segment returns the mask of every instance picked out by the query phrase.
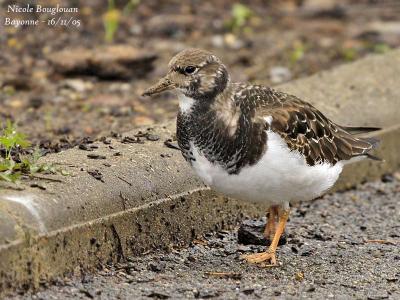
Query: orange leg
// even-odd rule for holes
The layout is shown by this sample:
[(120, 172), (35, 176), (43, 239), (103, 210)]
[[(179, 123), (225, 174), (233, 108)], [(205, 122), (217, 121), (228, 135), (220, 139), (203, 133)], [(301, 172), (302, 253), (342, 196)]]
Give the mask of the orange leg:
[(276, 231), (277, 222), (279, 217), (279, 206), (271, 206), (269, 209), (269, 211), (267, 223), (264, 230), (264, 237), (270, 241), (272, 241), (275, 233)]
[(265, 252), (248, 255), (242, 257), (250, 263), (261, 263), (267, 261), (271, 263), (265, 266), (277, 266), (276, 255), (276, 250), (281, 236), (284, 231), (289, 215), (290, 210), (288, 208), (282, 210), (279, 217), (279, 222), (274, 236), (271, 244)]

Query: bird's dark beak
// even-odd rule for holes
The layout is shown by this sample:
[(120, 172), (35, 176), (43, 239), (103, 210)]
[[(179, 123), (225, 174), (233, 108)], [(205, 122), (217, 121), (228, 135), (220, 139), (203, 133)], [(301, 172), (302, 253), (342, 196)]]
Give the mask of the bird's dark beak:
[(169, 77), (169, 74), (167, 74), (167, 75), (159, 80), (158, 83), (157, 83), (146, 90), (142, 95), (143, 96), (149, 96), (169, 90), (175, 88), (175, 84), (173, 83)]

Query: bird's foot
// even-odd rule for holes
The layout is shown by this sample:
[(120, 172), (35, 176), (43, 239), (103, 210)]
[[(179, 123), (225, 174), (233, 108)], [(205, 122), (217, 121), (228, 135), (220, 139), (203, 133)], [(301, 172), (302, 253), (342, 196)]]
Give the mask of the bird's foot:
[[(268, 267), (276, 266), (277, 265), (276, 256), (275, 252), (272, 252), (267, 250), (267, 251), (260, 253), (251, 254), (247, 255), (243, 255), (241, 258), (245, 259), (247, 262), (252, 263), (263, 263), (263, 266)], [(264, 264), (267, 262), (269, 262), (269, 264)]]

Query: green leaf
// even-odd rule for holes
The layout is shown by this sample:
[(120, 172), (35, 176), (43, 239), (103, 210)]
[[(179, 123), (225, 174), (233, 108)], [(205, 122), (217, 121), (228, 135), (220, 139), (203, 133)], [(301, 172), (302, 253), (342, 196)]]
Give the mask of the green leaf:
[(26, 135), (22, 133), (17, 133), (19, 132), (15, 133), (15, 137), (14, 137), (16, 145), (17, 145), (24, 149), (25, 148), (29, 147), (32, 144), (26, 139)]
[(107, 11), (103, 16), (103, 22), (105, 30), (105, 35), (104, 37), (106, 42), (112, 42), (115, 34), (118, 29), (120, 20), (121, 14), (119, 10), (115, 8), (114, 1), (109, 0), (109, 6)]
[(387, 52), (390, 51), (391, 47), (389, 45), (382, 43), (378, 43), (373, 46), (373, 51), (376, 53), (382, 54)]
[(15, 163), (14, 167), (13, 165), (12, 171), (23, 171), (24, 169), (24, 165), (21, 163)]
[(39, 164), (38, 162), (41, 156), (41, 151), (37, 146), (31, 155), (19, 155), (20, 162), (16, 164), (11, 155), (11, 151), (16, 147), (25, 148), (30, 146), (31, 144), (26, 138), (25, 134), (16, 131), (15, 126), (9, 119), (6, 126), (3, 130), (2, 134), (0, 137), (0, 145), (6, 149), (5, 159), (0, 157), (0, 180), (3, 180), (11, 182), (16, 182), (20, 178), (22, 174), (34, 174), (40, 172), (56, 174), (60, 173), (65, 176), (70, 174), (66, 171), (60, 170), (55, 166), (51, 164)]
[(6, 128), (4, 130), (4, 135), (6, 136), (10, 136), (14, 134), (16, 130), (15, 129), (15, 125), (8, 119), (6, 122)]
[(57, 172), (57, 168), (55, 166), (51, 165), (49, 171), (51, 172), (49, 173), (56, 174)]
[(13, 136), (1, 136), (0, 139), (0, 144), (4, 146), (4, 148), (8, 151), (14, 147), (15, 145), (15, 141)]
[(32, 161), (33, 163), (37, 163), (37, 162), (42, 155), (42, 154), (38, 146), (36, 146), (32, 155)]
[(9, 164), (8, 160), (4, 160), (0, 161), (0, 172), (5, 171), (11, 169), (9, 168)]
[(26, 139), (26, 135), (22, 133), (17, 132), (14, 124), (9, 120), (7, 120), (7, 124), (5, 129), (3, 130), (3, 134), (0, 138), (0, 145), (1, 145), (5, 148), (7, 152), (7, 156), (10, 156), (10, 152), (14, 147), (19, 146), (22, 148), (26, 148), (30, 146), (30, 142)]
[(234, 3), (232, 10), (232, 14), (234, 22), (234, 26), (239, 27), (240, 27), (244, 26), (246, 22), (253, 14), (252, 10), (243, 4), (237, 3), (235, 5)]
[(141, 1), (142, 0), (130, 0), (125, 6), (123, 9), (123, 14), (126, 15), (130, 14), (133, 11), (137, 8)]
[(41, 171), (41, 166), (40, 166), (36, 164), (32, 164), (34, 165), (30, 165), (29, 168), (29, 172), (30, 174), (34, 174)]
[(297, 43), (296, 42), (290, 54), (290, 60), (291, 64), (294, 64), (303, 59), (305, 54), (306, 48), (304, 44), (300, 42)]
[(236, 31), (236, 32), (240, 30), (245, 26), (248, 21), (254, 14), (254, 13), (250, 8), (243, 4), (239, 3), (235, 3), (232, 7), (231, 14), (231, 18), (225, 22), (225, 26), (230, 30), (232, 31)]
[(16, 182), (18, 181), (21, 175), (20, 173), (14, 173), (4, 172), (0, 172), (0, 180), (2, 180), (15, 183)]
[(63, 176), (67, 176), (72, 175), (66, 170), (62, 169), (61, 172), (61, 173)]
[(12, 171), (14, 169), (15, 165), (16, 164), (14, 160), (10, 159), (2, 159), (0, 162), (0, 171)]
[(356, 49), (354, 48), (345, 48), (341, 50), (341, 54), (344, 60), (349, 61), (354, 61), (357, 57), (358, 54)]

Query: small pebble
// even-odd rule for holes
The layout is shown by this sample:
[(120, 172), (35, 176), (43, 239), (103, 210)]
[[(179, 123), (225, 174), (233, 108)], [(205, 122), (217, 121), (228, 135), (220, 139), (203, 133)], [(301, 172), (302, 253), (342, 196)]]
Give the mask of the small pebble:
[(94, 154), (89, 154), (86, 156), (90, 159), (106, 159), (106, 156), (97, 154), (92, 153)]

